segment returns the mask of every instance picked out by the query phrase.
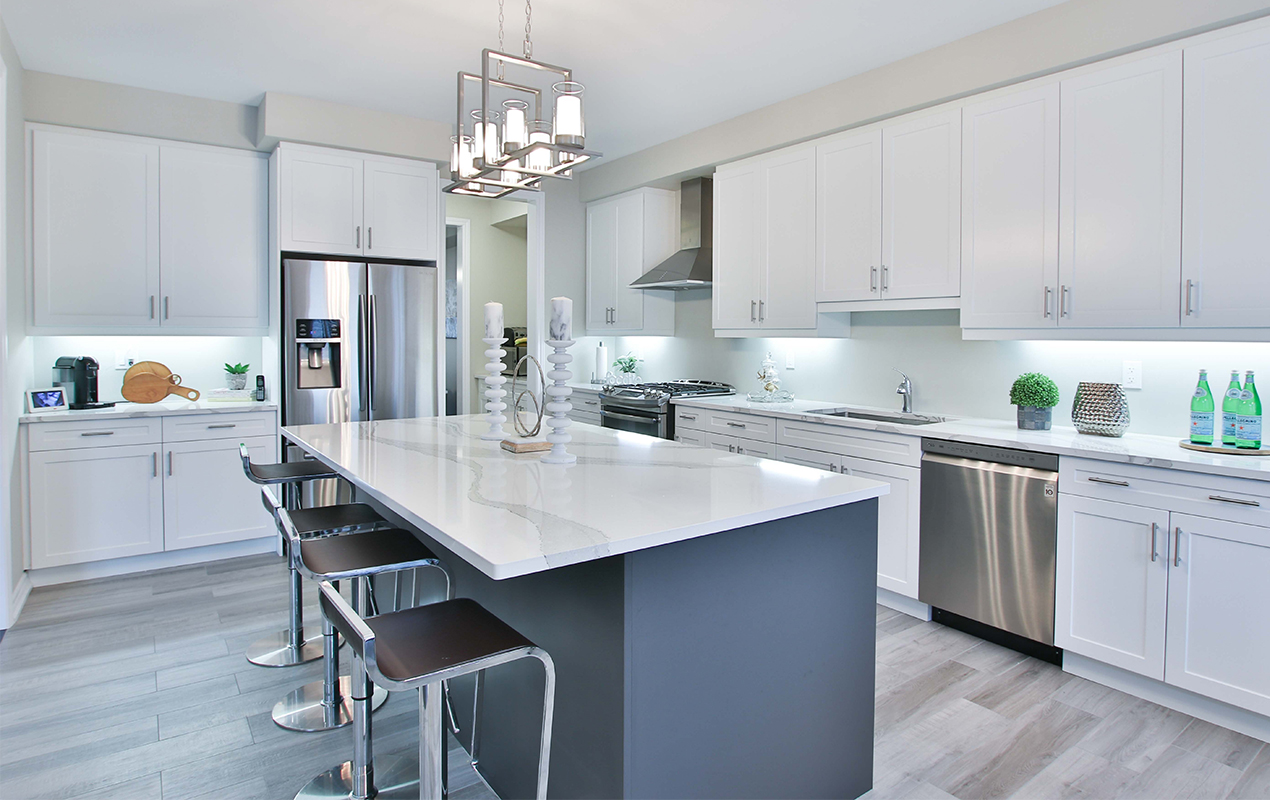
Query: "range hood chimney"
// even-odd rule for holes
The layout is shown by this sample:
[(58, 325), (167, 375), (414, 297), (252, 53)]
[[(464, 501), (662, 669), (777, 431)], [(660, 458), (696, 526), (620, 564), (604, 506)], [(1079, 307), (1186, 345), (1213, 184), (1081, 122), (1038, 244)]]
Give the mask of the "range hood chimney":
[(712, 178), (693, 178), (682, 183), (680, 190), (681, 249), (669, 258), (640, 277), (631, 284), (631, 288), (638, 289), (680, 290), (711, 287), (712, 277)]

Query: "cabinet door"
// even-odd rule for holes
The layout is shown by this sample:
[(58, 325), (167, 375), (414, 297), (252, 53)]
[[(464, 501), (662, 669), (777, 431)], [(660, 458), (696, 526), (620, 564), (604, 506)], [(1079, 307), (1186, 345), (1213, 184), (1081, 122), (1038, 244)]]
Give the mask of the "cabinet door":
[(614, 204), (617, 212), (616, 268), (614, 282), (614, 296), (611, 329), (636, 332), (643, 328), (644, 290), (630, 289), (630, 284), (644, 273), (644, 197), (640, 193), (618, 199)]
[(163, 328), (198, 327), (261, 329), (268, 326), (267, 292), (268, 208), (268, 162), (262, 155), (240, 151), (195, 149), (163, 145), (160, 149), (161, 316)]
[[(239, 455), (239, 439), (216, 439), (165, 444), (163, 491), (164, 550), (173, 550), (263, 537), (277, 533), (272, 520), (260, 502), (260, 487), (244, 478)], [(244, 440), (254, 462), (276, 462), (276, 446), (274, 437), (252, 437)]]
[(882, 163), (881, 129), (874, 130), (817, 147), (816, 241), (817, 245), (816, 268), (817, 281), (816, 300), (822, 302), (878, 299), (882, 243), (881, 239)]
[(883, 128), (883, 239), (881, 292), (884, 298), (956, 297), (960, 290), (960, 205), (961, 127), (960, 108)]
[(674, 439), (678, 442), (699, 447), (708, 447), (707, 438), (710, 435), (702, 431), (684, 428), (679, 428), (676, 432)]
[(439, 186), (436, 166), (424, 163), (413, 164), (367, 159), (363, 163), (364, 197), (363, 221), (365, 225), (363, 251), (367, 256), (421, 260), (437, 260)]
[(1183, 326), (1220, 327), (1270, 327), (1270, 188), (1270, 51), (1270, 29), (1263, 28), (1184, 49), (1183, 231), (1182, 236)]
[(158, 327), (157, 304), (160, 289), (159, 248), (159, 146), (150, 143), (45, 130), (33, 131), (32, 202), (33, 321), (36, 326)]
[(705, 444), (712, 449), (727, 452), (736, 453), (738, 445), (741, 440), (735, 437), (713, 433), (705, 433)]
[(763, 161), (760, 168), (762, 207), (760, 238), (760, 295), (759, 320), (763, 327), (783, 329), (814, 329), (816, 325), (816, 149), (807, 147)]
[(279, 219), (281, 250), (314, 253), (354, 255), (363, 254), (363, 158), (288, 148), (284, 145), (280, 155)]
[(1168, 512), (1149, 508), (1064, 494), (1060, 495), (1056, 579), (1055, 644), (1062, 648), (1159, 680), (1164, 678), (1165, 630), (1168, 584)]
[(841, 465), (841, 457), (835, 454), (782, 445), (777, 445), (776, 460), (831, 472), (837, 472)]
[(615, 200), (587, 205), (586, 225), (586, 315), (588, 332), (595, 334), (608, 330), (613, 309), (616, 305), (618, 250), (618, 204)]
[(1061, 82), (1060, 189), (1060, 327), (1176, 327), (1179, 323), (1181, 216), (1182, 55), (1180, 51), (1156, 55)]
[(163, 497), (158, 444), (33, 452), (29, 456), (30, 487), (31, 563), (34, 569), (159, 552), (163, 550)]
[(714, 199), (713, 276), (712, 285), (713, 327), (723, 329), (758, 328), (757, 307), (759, 296), (759, 269), (761, 204), (759, 170), (755, 163), (716, 172), (713, 185)]
[(890, 484), (890, 493), (879, 498), (878, 509), (878, 563), (877, 586), (916, 599), (918, 594), (919, 552), (920, 472), (918, 468), (900, 466), (850, 457), (843, 457), (841, 471), (845, 474), (884, 482)]
[(1270, 638), (1267, 634), (1266, 611), (1270, 606), (1270, 529), (1173, 513), (1171, 520), (1176, 551), (1169, 575), (1167, 660), (1163, 679), (1169, 683), (1265, 715), (1270, 715)]
[(963, 328), (1045, 328), (1057, 325), (1059, 160), (1059, 85), (1051, 84), (963, 108), (961, 271), (961, 323)]

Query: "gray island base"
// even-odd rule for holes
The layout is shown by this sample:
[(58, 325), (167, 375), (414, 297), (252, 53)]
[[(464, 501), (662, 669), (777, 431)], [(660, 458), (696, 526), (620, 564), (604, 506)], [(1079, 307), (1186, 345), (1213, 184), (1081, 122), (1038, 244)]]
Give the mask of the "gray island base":
[[(868, 500), (681, 542), (496, 582), (456, 557), (448, 557), (461, 595), (472, 597), (546, 649), (555, 659), (558, 678), (549, 796), (561, 798), (854, 798), (871, 789), (873, 760), (877, 500)], [(478, 768), (501, 798), (533, 797), (541, 709), (542, 669), (526, 660), (487, 673)], [(451, 686), (465, 745), (470, 727), (471, 681)]]

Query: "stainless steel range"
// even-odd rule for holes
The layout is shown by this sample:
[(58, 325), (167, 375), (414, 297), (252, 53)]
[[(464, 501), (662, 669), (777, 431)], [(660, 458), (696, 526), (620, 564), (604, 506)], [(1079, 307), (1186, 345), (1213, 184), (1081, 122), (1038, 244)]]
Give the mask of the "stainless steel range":
[(674, 416), (670, 407), (671, 398), (734, 395), (735, 387), (724, 383), (708, 381), (669, 381), (605, 387), (600, 394), (601, 413), (601, 426), (669, 439), (674, 438)]

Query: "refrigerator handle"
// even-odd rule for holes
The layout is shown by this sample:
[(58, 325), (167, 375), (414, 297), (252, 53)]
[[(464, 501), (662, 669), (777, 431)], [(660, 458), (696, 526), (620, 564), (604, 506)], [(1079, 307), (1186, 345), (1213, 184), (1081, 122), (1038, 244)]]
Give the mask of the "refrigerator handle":
[(357, 341), (358, 355), (358, 374), (357, 378), (358, 404), (359, 410), (363, 413), (367, 411), (367, 382), (368, 338), (367, 329), (368, 317), (366, 295), (359, 295), (358, 300)]
[(368, 367), (367, 372), (368, 403), (371, 411), (372, 419), (375, 406), (375, 398), (374, 391), (377, 369), (377, 297), (372, 293), (369, 297), (369, 333), (367, 343), (367, 363)]

